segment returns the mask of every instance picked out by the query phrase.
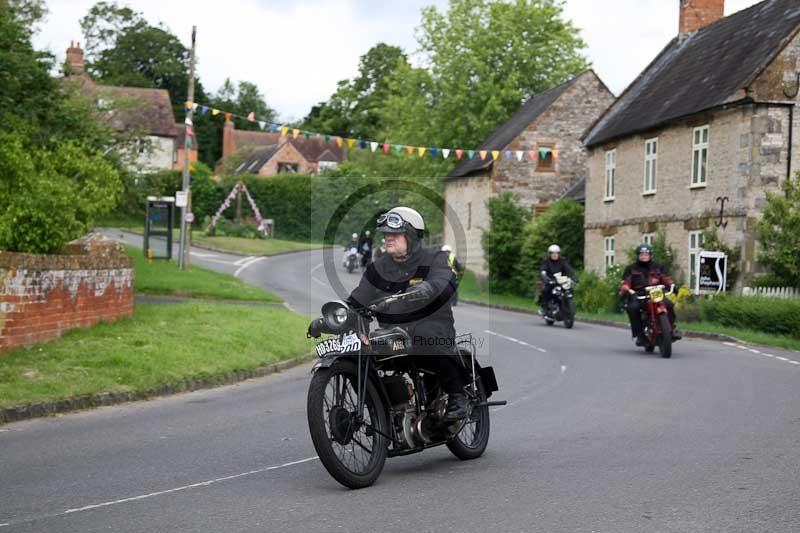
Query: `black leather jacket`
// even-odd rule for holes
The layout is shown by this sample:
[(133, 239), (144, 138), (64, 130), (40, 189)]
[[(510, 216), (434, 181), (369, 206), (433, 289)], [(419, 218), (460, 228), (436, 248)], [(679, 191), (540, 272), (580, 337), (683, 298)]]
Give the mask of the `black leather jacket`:
[(560, 273), (569, 277), (574, 281), (577, 281), (577, 277), (575, 272), (563, 256), (556, 261), (553, 261), (547, 258), (540, 264), (540, 273), (543, 282), (555, 281), (555, 275)]
[(452, 299), (457, 283), (456, 277), (448, 264), (448, 253), (421, 248), (405, 261), (400, 262), (385, 253), (368, 266), (358, 285), (348, 297), (348, 303), (355, 307), (366, 307), (381, 298), (404, 291), (413, 286), (426, 283), (429, 295), (426, 299), (408, 302), (396, 302), (387, 312), (376, 315), (381, 325), (412, 325), (424, 320), (426, 323), (435, 322), (449, 330), (454, 331), (454, 319), (452, 311)]

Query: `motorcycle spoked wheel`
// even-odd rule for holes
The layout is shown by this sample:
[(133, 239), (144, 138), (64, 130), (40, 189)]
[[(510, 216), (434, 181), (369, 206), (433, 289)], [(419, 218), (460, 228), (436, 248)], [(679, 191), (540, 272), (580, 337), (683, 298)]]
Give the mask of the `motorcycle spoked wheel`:
[[(490, 415), (488, 406), (482, 406), (484, 407), (474, 408), (466, 422), (460, 431), (446, 443), (449, 450), (457, 457), (462, 460), (470, 460), (480, 457), (484, 452), (488, 444), (490, 433)], [(482, 382), (478, 379), (477, 384), (478, 389), (477, 402), (481, 403), (486, 401), (486, 395)]]
[(572, 299), (567, 298), (565, 303), (565, 307), (562, 312), (564, 319), (564, 324), (565, 328), (570, 329), (574, 326), (575, 308), (574, 303)]
[(660, 314), (658, 318), (661, 331), (659, 336), (658, 343), (659, 350), (662, 358), (670, 358), (672, 354), (672, 333), (671, 335), (672, 328), (668, 316), (665, 314)]
[(372, 485), (381, 473), (387, 457), (387, 442), (384, 435), (388, 434), (385, 410), (377, 390), (371, 381), (367, 381), (364, 420), (360, 424), (353, 415), (356, 409), (357, 397), (357, 370), (354, 362), (341, 360), (328, 367), (316, 371), (310, 383), (307, 402), (307, 416), (313, 444), (321, 462), (334, 479), (348, 488), (357, 489)]

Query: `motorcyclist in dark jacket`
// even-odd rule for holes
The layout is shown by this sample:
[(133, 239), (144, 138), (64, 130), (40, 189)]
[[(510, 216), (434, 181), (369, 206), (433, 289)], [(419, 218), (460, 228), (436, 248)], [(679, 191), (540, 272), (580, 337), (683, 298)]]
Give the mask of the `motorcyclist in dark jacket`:
[(358, 251), (362, 254), (361, 261), (361, 266), (364, 267), (368, 264), (372, 262), (373, 248), (374, 241), (370, 231), (368, 229), (359, 240)]
[[(644, 243), (636, 247), (637, 261), (624, 269), (622, 282), (620, 288), (620, 295), (627, 299), (626, 308), (631, 327), (632, 336), (637, 345), (644, 345), (643, 328), (641, 313), (642, 306), (640, 301), (634, 296), (643, 294), (646, 286), (663, 285), (669, 290), (675, 291), (675, 285), (670, 275), (663, 266), (652, 261), (653, 249), (651, 245)], [(667, 307), (669, 320), (674, 325), (676, 321), (674, 306), (670, 300), (665, 298), (664, 302)], [(672, 337), (677, 340), (681, 338), (680, 330), (674, 329)]]
[(452, 311), (452, 302), (456, 286), (456, 277), (448, 264), (448, 254), (439, 250), (427, 249), (422, 246), (424, 222), (419, 212), (407, 207), (396, 207), (378, 218), (378, 231), (385, 236), (385, 253), (368, 266), (358, 286), (350, 295), (347, 301), (353, 307), (367, 307), (377, 300), (393, 294), (412, 291), (416, 295), (412, 301), (402, 300), (378, 307), (376, 317), (382, 327), (400, 325), (408, 331), (412, 340), (412, 354), (420, 367), (433, 371), (438, 375), (444, 391), (448, 394), (446, 419), (456, 420), (466, 416), (466, 398), (463, 387), (468, 383), (462, 369), (456, 358), (454, 318)]
[(577, 275), (565, 258), (561, 256), (561, 250), (558, 245), (554, 244), (548, 248), (548, 257), (543, 260), (540, 266), (541, 285), (540, 290), (539, 305), (544, 309), (552, 294), (552, 291), (557, 282), (555, 276), (558, 274), (567, 276), (577, 283)]

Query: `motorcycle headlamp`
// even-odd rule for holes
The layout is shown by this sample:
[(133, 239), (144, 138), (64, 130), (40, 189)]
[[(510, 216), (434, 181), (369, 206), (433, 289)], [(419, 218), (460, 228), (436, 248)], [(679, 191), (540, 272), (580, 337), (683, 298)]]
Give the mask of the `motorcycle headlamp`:
[(392, 229), (398, 229), (402, 228), (405, 222), (403, 218), (397, 213), (389, 212), (391, 213), (385, 213), (379, 216), (377, 220), (378, 227), (385, 226)]
[(323, 305), (322, 310), (322, 317), (326, 325), (330, 329), (335, 332), (339, 332), (347, 328), (350, 324), (352, 316), (352, 313), (347, 305), (341, 301), (332, 301)]

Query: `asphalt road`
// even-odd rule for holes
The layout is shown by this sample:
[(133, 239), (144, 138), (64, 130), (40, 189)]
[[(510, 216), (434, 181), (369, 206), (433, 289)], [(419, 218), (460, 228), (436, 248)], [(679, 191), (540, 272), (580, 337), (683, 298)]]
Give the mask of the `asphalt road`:
[[(680, 340), (670, 361), (634, 348), (624, 330), (578, 323), (572, 331), (546, 326), (537, 317), (461, 304), (456, 309), (457, 328), (477, 335), (481, 362), (494, 365), (501, 389), (497, 397), (509, 400), (510, 405), (492, 410), (492, 434), (486, 455), (476, 461), (460, 462), (444, 448), (390, 460), (375, 487), (350, 492), (331, 479), (315, 456), (306, 425), (305, 403), (309, 366), (223, 388), (0, 427), (0, 531), (368, 531), (761, 532), (800, 532), (800, 353), (698, 340)], [(197, 250), (194, 262), (232, 273), (282, 295), (297, 311), (314, 313), (323, 301), (335, 297), (319, 250), (256, 260)], [(346, 290), (359, 278), (333, 267)]]

